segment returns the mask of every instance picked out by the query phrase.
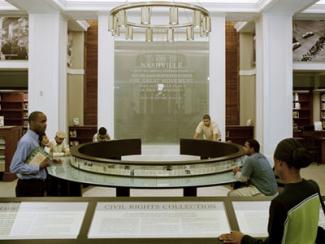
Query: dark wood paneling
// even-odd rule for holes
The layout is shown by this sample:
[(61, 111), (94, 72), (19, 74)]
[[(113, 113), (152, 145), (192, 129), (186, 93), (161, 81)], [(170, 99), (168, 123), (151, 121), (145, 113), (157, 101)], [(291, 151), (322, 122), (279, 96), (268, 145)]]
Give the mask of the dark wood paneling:
[(226, 125), (239, 125), (240, 118), (239, 85), (239, 35), (235, 29), (232, 22), (227, 22), (226, 25)]
[(97, 125), (97, 84), (98, 62), (98, 26), (97, 21), (89, 21), (90, 26), (87, 32), (86, 37), (85, 44), (85, 48), (86, 58), (85, 56), (86, 64), (85, 86), (84, 97), (84, 125)]

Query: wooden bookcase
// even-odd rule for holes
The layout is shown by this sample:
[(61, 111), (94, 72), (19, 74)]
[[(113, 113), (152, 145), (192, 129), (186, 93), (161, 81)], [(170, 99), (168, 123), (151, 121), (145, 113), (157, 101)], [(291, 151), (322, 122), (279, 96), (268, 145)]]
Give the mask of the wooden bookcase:
[(4, 127), (0, 127), (0, 173), (1, 171), (3, 181), (11, 181), (15, 179), (16, 178), (15, 174), (10, 173), (10, 164), (13, 156), (16, 149), (17, 144), (19, 140), (22, 135), (22, 127), (20, 126), (2, 126)]
[(320, 120), (322, 123), (323, 131), (325, 128), (325, 92), (324, 92), (320, 94)]
[(4, 125), (7, 126), (15, 125), (18, 126), (22, 126), (25, 131), (27, 130), (28, 124), (28, 95), (27, 91), (23, 90), (0, 90), (0, 116), (4, 116)]
[(92, 142), (94, 134), (98, 133), (97, 132), (97, 126), (69, 126), (69, 144), (70, 148), (72, 146), (78, 145), (83, 143)]
[(241, 126), (233, 125), (229, 125), (227, 126), (226, 127), (226, 141), (230, 141), (233, 143), (239, 144), (240, 145), (244, 145), (245, 141), (249, 139), (254, 139), (254, 127), (252, 126)]
[(313, 103), (312, 105), (313, 99), (312, 92), (309, 90), (294, 90), (293, 93), (293, 130), (296, 131), (302, 131), (305, 126), (309, 126), (312, 125), (313, 107), (312, 109)]

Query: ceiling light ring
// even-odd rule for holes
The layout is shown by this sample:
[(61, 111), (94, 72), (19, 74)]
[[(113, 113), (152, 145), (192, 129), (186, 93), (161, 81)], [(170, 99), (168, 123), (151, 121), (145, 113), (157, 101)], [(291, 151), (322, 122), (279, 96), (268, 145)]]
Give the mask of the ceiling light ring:
[[(194, 40), (194, 32), (195, 30), (200, 32), (200, 37), (207, 37), (211, 31), (211, 19), (208, 12), (205, 8), (192, 4), (180, 2), (169, 2), (156, 1), (152, 2), (139, 2), (123, 4), (114, 8), (110, 11), (109, 26), (109, 31), (111, 31), (113, 36), (119, 36), (121, 33), (125, 33), (125, 37), (128, 41), (133, 39), (133, 29), (145, 29), (145, 39), (148, 43), (153, 41), (153, 30), (157, 29), (166, 30), (167, 37), (167, 41), (172, 42), (174, 41), (174, 33), (180, 29), (185, 29), (186, 36), (186, 40)], [(160, 12), (164, 13), (169, 12), (169, 23), (156, 24), (152, 22), (154, 16), (153, 13), (157, 13), (157, 7)], [(129, 17), (133, 18), (135, 12), (130, 12), (131, 9), (139, 9), (140, 15), (140, 21), (135, 22), (129, 20)], [(192, 15), (192, 18), (188, 19), (180, 18), (179, 13), (181, 11), (189, 11), (186, 13)], [(161, 8), (169, 8), (169, 11), (162, 11)], [(180, 33), (185, 33), (181, 31)]]
[(149, 25), (136, 23), (132, 22), (127, 22), (127, 25), (130, 26), (140, 28), (161, 28), (165, 29), (170, 28), (182, 28), (191, 27), (192, 25), (192, 23), (186, 23), (174, 25), (159, 25), (153, 24), (155, 25), (151, 24)]
[(207, 17), (209, 16), (209, 12), (204, 8), (200, 6), (193, 4), (184, 3), (176, 2), (170, 2), (156, 1), (154, 2), (142, 2), (128, 3), (120, 5), (114, 8), (110, 11), (110, 15), (115, 15), (119, 12), (123, 10), (127, 10), (144, 7), (174, 7), (187, 9), (195, 11), (195, 10), (200, 11), (203, 15)]

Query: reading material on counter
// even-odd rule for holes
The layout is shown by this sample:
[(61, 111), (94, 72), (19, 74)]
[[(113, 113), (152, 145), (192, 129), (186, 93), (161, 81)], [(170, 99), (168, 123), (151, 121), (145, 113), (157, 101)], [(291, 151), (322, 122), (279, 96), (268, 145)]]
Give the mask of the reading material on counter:
[(19, 207), (20, 203), (12, 203), (8, 202), (10, 203), (0, 203), (0, 240), (3, 239), (8, 239), (8, 237), (10, 234), (10, 232), (14, 223)]
[(268, 223), (269, 213), (270, 201), (237, 201), (232, 202), (239, 227), (241, 232), (255, 237), (267, 237), (268, 235), (267, 227)]
[(216, 237), (222, 233), (230, 232), (229, 223), (226, 214), (223, 202), (110, 202), (97, 203), (95, 214), (93, 218), (88, 236), (88, 238), (164, 238), (172, 237), (174, 238), (193, 237)]
[[(238, 224), (241, 232), (257, 237), (268, 237), (267, 227), (268, 223), (269, 213), (270, 202), (264, 201), (263, 202), (257, 201), (246, 202), (233, 202)], [(320, 208), (319, 224), (317, 224), (325, 229), (325, 217), (322, 208)]]
[(1, 221), (1, 230), (0, 239), (72, 239), (76, 239), (80, 231), (81, 226), (86, 210), (88, 203), (80, 202), (22, 202), (17, 205), (11, 204), (12, 205), (1, 204), (5, 210), (0, 211), (1, 216), (1, 220), (6, 219), (6, 221)]

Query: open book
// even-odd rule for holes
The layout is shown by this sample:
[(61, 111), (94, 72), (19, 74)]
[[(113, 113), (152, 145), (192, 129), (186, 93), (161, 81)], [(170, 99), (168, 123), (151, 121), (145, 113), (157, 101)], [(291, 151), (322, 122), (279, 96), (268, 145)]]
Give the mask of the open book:
[(31, 152), (26, 161), (26, 163), (37, 165), (39, 165), (43, 162), (48, 159), (51, 160), (51, 159), (50, 155), (46, 152), (45, 151), (42, 147), (37, 147)]

